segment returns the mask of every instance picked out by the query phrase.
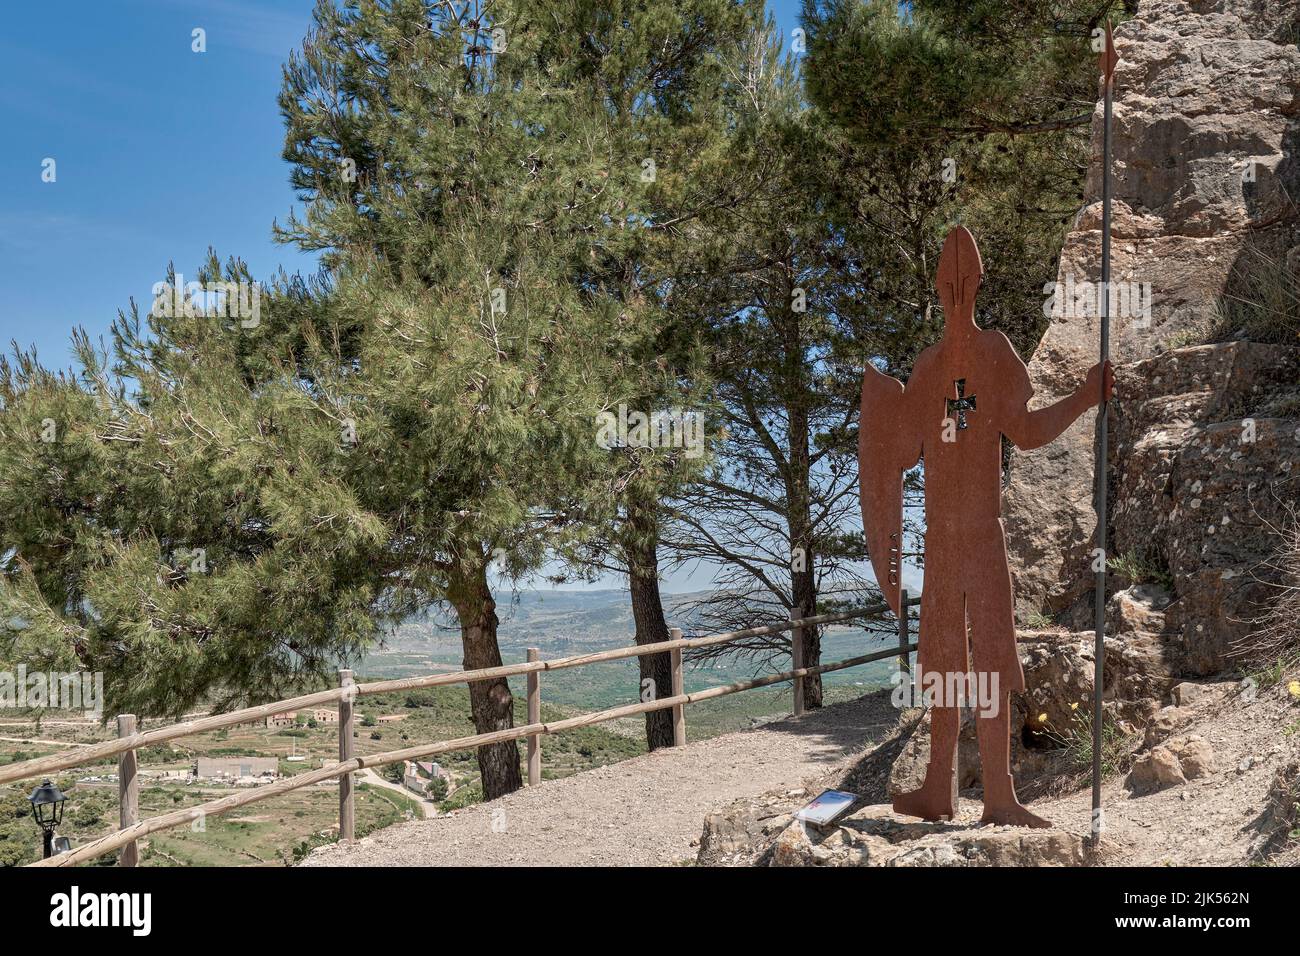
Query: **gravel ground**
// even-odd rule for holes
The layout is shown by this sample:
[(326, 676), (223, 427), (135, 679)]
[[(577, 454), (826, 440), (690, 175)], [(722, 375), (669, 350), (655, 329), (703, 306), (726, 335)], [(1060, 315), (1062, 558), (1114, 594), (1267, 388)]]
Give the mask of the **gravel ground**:
[(447, 816), (395, 825), (350, 846), (335, 844), (316, 850), (302, 866), (577, 865), (671, 865), (693, 858), (705, 815), (736, 800), (779, 788), (797, 788), (803, 781), (849, 765), (862, 751), (891, 734), (898, 717), (886, 694), (878, 694), (760, 727), (645, 755), (525, 789), (493, 802), (466, 808)]
[[(759, 800), (803, 787), (843, 786), (884, 802), (886, 779), (899, 739), (875, 750), (899, 725), (887, 692), (753, 729), (650, 754), (555, 781), (447, 816), (393, 826), (352, 846), (330, 845), (315, 852), (303, 866), (543, 865), (670, 865), (693, 859), (705, 816), (741, 800)], [(1260, 845), (1269, 828), (1270, 805), (1279, 802), (1273, 786), (1279, 772), (1300, 762), (1300, 702), (1283, 684), (1244, 698), (1233, 681), (1211, 686), (1212, 694), (1185, 710), (1190, 719), (1176, 734), (1198, 734), (1215, 748), (1215, 765), (1208, 775), (1144, 797), (1129, 793), (1120, 774), (1105, 784), (1106, 831), (1100, 862), (1110, 865), (1300, 865), (1300, 843), (1269, 854)], [(1086, 835), (1091, 817), (1087, 786), (1069, 795), (1032, 801), (1032, 808), (1064, 830)], [(980, 804), (964, 796), (961, 808), (974, 824)]]
[[(1279, 771), (1300, 761), (1300, 702), (1281, 685), (1261, 692), (1256, 700), (1242, 697), (1232, 681), (1219, 686), (1224, 695), (1190, 707), (1197, 717), (1177, 734), (1200, 734), (1215, 750), (1215, 767), (1209, 775), (1145, 796), (1134, 796), (1124, 788), (1122, 779), (1111, 780), (1103, 789), (1106, 859), (1110, 865), (1145, 866), (1237, 866), (1263, 863), (1294, 866), (1300, 863), (1300, 846), (1293, 841), (1287, 851), (1271, 856), (1261, 855), (1260, 842), (1274, 796), (1270, 791)], [(1064, 828), (1086, 833), (1090, 816), (1090, 793), (1086, 790), (1045, 805), (1045, 815)]]

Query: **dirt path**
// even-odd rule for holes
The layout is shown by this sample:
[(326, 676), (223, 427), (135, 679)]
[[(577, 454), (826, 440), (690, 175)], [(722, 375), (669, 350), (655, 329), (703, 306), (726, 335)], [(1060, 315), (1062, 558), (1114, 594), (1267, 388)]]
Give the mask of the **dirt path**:
[(469, 807), (447, 816), (392, 826), (352, 846), (332, 845), (316, 850), (303, 866), (565, 865), (669, 865), (693, 858), (705, 815), (736, 800), (780, 787), (797, 788), (801, 782), (849, 764), (863, 749), (890, 735), (898, 718), (887, 697), (876, 695), (805, 715), (639, 757), (528, 788), (491, 803)]
[(437, 810), (427, 801), (419, 797), (404, 787), (383, 778), (371, 768), (365, 768), (359, 775), (361, 782), (391, 791), (417, 803), (421, 815), (425, 818), (430, 818)]
[(37, 744), (62, 747), (78, 747), (85, 746), (84, 744), (66, 741), (62, 741), (50, 739), (6, 736), (0, 736), (0, 741), (20, 743), (23, 744)]

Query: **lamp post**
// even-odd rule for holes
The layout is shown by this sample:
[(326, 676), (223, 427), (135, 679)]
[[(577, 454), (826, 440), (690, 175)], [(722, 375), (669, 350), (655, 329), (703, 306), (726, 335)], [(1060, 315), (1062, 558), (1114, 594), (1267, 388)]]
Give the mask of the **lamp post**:
[(53, 840), (55, 830), (61, 821), (66, 796), (50, 781), (46, 780), (30, 794), (28, 798), (32, 805), (36, 821), (43, 831), (44, 843), (44, 858), (53, 856)]

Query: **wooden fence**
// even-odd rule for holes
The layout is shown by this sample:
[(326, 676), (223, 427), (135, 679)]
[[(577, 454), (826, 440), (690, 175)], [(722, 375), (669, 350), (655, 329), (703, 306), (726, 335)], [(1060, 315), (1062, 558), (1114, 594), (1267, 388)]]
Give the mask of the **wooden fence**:
[[(120, 849), (119, 866), (138, 865), (137, 841), (148, 834), (180, 826), (331, 779), (339, 779), (339, 838), (347, 842), (355, 838), (355, 790), (352, 775), (360, 770), (477, 747), (527, 738), (527, 769), (529, 786), (541, 784), (541, 736), (664, 709), (672, 709), (675, 747), (686, 744), (685, 705), (788, 681), (793, 681), (793, 714), (804, 713), (803, 678), (898, 656), (900, 669), (908, 669), (908, 655), (917, 647), (910, 639), (908, 613), (899, 616), (897, 647), (810, 668), (803, 663), (802, 628), (879, 616), (888, 608), (883, 604), (860, 609), (802, 618), (796, 613), (784, 623), (686, 639), (679, 628), (670, 628), (671, 640), (542, 661), (537, 648), (529, 648), (526, 662), (476, 670), (357, 684), (350, 670), (342, 670), (337, 688), (139, 732), (132, 714), (117, 717), (118, 739), (0, 767), (0, 784), (45, 776), (115, 756), (119, 761), (120, 829), (76, 848), (30, 865), (37, 866), (71, 866)], [(187, 736), (259, 720), (286, 711), (331, 703), (337, 704), (339, 715), (339, 760), (335, 763), (198, 805), (139, 821), (137, 752), (141, 748)], [(521, 675), (527, 676), (527, 723), (520, 727), (367, 755), (353, 754), (354, 703), (357, 697), (454, 684), (466, 684)], [(672, 695), (546, 723), (540, 720), (541, 673), (589, 664), (662, 653), (671, 655)], [(788, 631), (793, 634), (791, 670), (691, 693), (683, 691), (683, 651)], [(921, 602), (903, 592), (904, 610)]]

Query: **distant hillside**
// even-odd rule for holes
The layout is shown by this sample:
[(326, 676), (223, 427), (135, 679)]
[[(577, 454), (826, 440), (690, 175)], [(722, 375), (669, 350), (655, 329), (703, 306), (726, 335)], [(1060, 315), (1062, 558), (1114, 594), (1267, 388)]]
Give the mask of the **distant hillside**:
[[(501, 623), (499, 638), (502, 647), (542, 646), (557, 651), (568, 646), (573, 652), (632, 643), (635, 629), (627, 591), (614, 589), (584, 591), (518, 591), (509, 602), (503, 599), (497, 608)], [(386, 651), (397, 653), (460, 653), (459, 631), (453, 617), (432, 613), (422, 618), (413, 619), (399, 626), (386, 641)], [(697, 599), (696, 593), (666, 596), (666, 613), (673, 618), (673, 609)]]
[[(582, 591), (521, 591), (499, 606), (501, 653), (506, 663), (525, 660), (527, 647), (537, 646), (545, 659), (629, 645), (634, 642), (634, 625), (627, 591), (612, 589)], [(434, 613), (404, 622), (389, 635), (383, 647), (368, 654), (354, 669), (370, 677), (399, 677), (461, 668), (460, 634), (452, 617)], [(639, 688), (636, 662), (631, 659), (559, 671), (544, 677), (543, 698), (549, 702), (582, 710), (598, 709), (637, 701)], [(695, 732), (706, 735), (747, 726), (762, 718), (789, 713), (789, 687), (781, 686), (712, 701), (690, 709)], [(827, 692), (831, 700), (850, 698), (887, 684), (895, 664), (890, 660), (826, 675)], [(743, 659), (711, 663), (687, 669), (686, 689), (697, 690), (770, 672), (772, 668)], [(867, 635), (860, 626), (829, 629), (823, 636), (823, 660), (828, 662), (860, 654), (893, 641), (893, 634)], [(675, 611), (699, 599), (699, 592), (664, 596), (669, 621), (687, 616)], [(523, 681), (512, 682), (516, 693), (523, 693)]]

